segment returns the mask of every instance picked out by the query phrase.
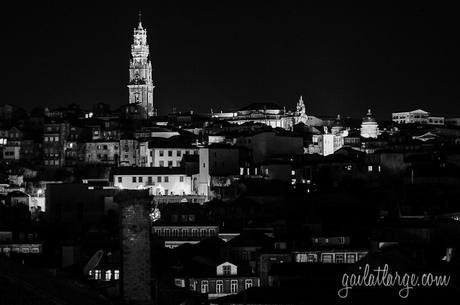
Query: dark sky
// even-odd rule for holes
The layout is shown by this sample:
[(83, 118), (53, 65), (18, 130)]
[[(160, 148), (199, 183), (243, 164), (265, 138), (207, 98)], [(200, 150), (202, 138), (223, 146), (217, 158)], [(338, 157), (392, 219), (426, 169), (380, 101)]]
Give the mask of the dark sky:
[(454, 7), (429, 7), (418, 1), (402, 6), (384, 1), (372, 1), (372, 7), (351, 6), (347, 0), (338, 6), (326, 1), (302, 2), (276, 1), (217, 1), (213, 4), (197, 1), (152, 1), (107, 2), (63, 1), (37, 3), (31, 6), (18, 1), (3, 10), (2, 43), (4, 52), (2, 64), (7, 87), (0, 103), (13, 103), (29, 109), (44, 105), (54, 107), (77, 103), (89, 108), (94, 102), (103, 102), (118, 106), (127, 102), (128, 67), (133, 28), (137, 25), (138, 9), (142, 10), (143, 24), (147, 29), (156, 86), (154, 100), (163, 115), (175, 107), (179, 110), (213, 111), (233, 110), (253, 102), (274, 102), (292, 109), (301, 93), (306, 101), (307, 113), (314, 114), (362, 116), (370, 106), (378, 118), (389, 118), (391, 112), (421, 108), (436, 114), (460, 115), (460, 96), (459, 75), (460, 67), (459, 20)]

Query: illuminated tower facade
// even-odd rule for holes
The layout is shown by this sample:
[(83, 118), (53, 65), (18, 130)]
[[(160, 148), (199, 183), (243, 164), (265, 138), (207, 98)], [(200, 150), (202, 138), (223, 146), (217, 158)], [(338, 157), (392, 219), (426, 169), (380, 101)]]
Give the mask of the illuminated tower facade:
[(142, 27), (141, 16), (139, 13), (139, 20), (138, 27), (134, 29), (133, 42), (131, 46), (131, 52), (132, 58), (130, 62), (129, 75), (129, 82), (128, 86), (129, 90), (129, 103), (135, 103), (144, 107), (149, 117), (157, 115), (157, 111), (153, 104), (153, 92), (154, 88), (152, 76), (152, 66), (149, 57), (149, 47), (147, 43), (147, 30)]

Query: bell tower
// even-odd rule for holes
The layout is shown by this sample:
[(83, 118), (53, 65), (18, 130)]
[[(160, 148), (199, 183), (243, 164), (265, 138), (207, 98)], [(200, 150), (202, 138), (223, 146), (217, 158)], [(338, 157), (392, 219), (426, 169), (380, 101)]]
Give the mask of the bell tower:
[(142, 105), (149, 116), (157, 116), (157, 111), (153, 104), (153, 92), (154, 88), (152, 76), (152, 66), (149, 57), (149, 47), (147, 43), (147, 30), (142, 27), (141, 14), (139, 11), (139, 20), (137, 28), (134, 29), (133, 42), (131, 46), (131, 51), (132, 59), (130, 60), (129, 75), (129, 82), (128, 86), (129, 92), (129, 103), (134, 103)]

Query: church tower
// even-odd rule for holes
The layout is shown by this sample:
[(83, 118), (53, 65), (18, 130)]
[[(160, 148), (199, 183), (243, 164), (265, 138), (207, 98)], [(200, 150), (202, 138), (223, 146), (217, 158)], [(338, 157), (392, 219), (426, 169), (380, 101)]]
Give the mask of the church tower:
[(147, 43), (147, 30), (142, 27), (141, 19), (141, 15), (139, 12), (139, 20), (138, 27), (134, 29), (133, 42), (131, 46), (131, 52), (132, 58), (130, 62), (129, 74), (129, 104), (134, 103), (143, 106), (149, 117), (157, 115), (157, 111), (153, 105), (153, 90), (154, 88), (152, 76), (152, 66), (149, 58), (149, 47)]

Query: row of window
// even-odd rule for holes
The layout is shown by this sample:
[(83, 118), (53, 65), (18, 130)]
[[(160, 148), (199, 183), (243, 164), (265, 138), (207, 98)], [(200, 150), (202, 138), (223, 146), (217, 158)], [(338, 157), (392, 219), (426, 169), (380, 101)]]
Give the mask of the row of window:
[[(96, 148), (98, 150), (107, 150), (109, 149), (108, 145), (97, 145)], [(114, 148), (114, 150), (118, 150), (118, 145), (115, 145)]]
[[(229, 293), (225, 291), (224, 290), (224, 281), (222, 280), (217, 280), (215, 286), (215, 293)], [(203, 293), (208, 293), (210, 292), (209, 285), (209, 281), (207, 280), (202, 280), (200, 284), (200, 292)], [(230, 294), (234, 294), (238, 293), (238, 280), (231, 280), (230, 283)], [(250, 289), (253, 285), (253, 280), (251, 279), (246, 279), (245, 282), (245, 289)], [(191, 289), (195, 291), (197, 290), (197, 282), (192, 280), (191, 285)]]
[(301, 253), (296, 255), (296, 262), (305, 263), (315, 263), (319, 262), (324, 263), (334, 263), (341, 264), (345, 263), (352, 264), (358, 261), (364, 257), (367, 253), (361, 252), (359, 253)]
[(119, 270), (107, 270), (104, 272), (101, 270), (90, 270), (89, 273), (89, 277), (90, 279), (108, 281), (115, 280), (119, 280), (120, 273)]
[(59, 142), (59, 136), (45, 136), (44, 138), (44, 142)]
[[(163, 167), (165, 166), (165, 162), (163, 161), (159, 161), (159, 167)], [(173, 165), (173, 161), (168, 161), (167, 163), (168, 167), (172, 167)], [(180, 161), (176, 161), (176, 167), (179, 167), (180, 165)], [(154, 168), (153, 163), (150, 164), (152, 168), (153, 166)]]
[[(184, 153), (186, 155), (193, 154), (197, 155), (199, 151), (195, 150), (196, 151), (192, 150), (188, 151), (189, 150), (185, 150)], [(168, 157), (172, 157), (173, 155), (173, 150), (167, 150), (167, 155)], [(176, 155), (177, 157), (181, 157), (182, 155), (182, 150), (176, 150)], [(163, 150), (159, 150), (159, 156), (162, 157), (165, 155), (165, 151)], [(153, 152), (151, 149), (150, 154), (151, 157), (153, 153)]]
[[(163, 183), (161, 182), (168, 183), (169, 183), (169, 176), (157, 176), (156, 178), (156, 182), (159, 183)], [(140, 176), (139, 177), (133, 176), (132, 179), (132, 183), (143, 183), (144, 181), (144, 177)], [(152, 176), (148, 176), (147, 178), (147, 182), (149, 183), (153, 183), (154, 181), (152, 180), (154, 180)], [(118, 183), (122, 183), (123, 181), (123, 177), (118, 176), (117, 179)], [(184, 182), (184, 176), (179, 176), (179, 182)]]
[(217, 235), (217, 230), (215, 229), (201, 229), (175, 228), (163, 228), (161, 229), (159, 228), (154, 229), (155, 235), (160, 236), (166, 238), (205, 238), (215, 236)]

